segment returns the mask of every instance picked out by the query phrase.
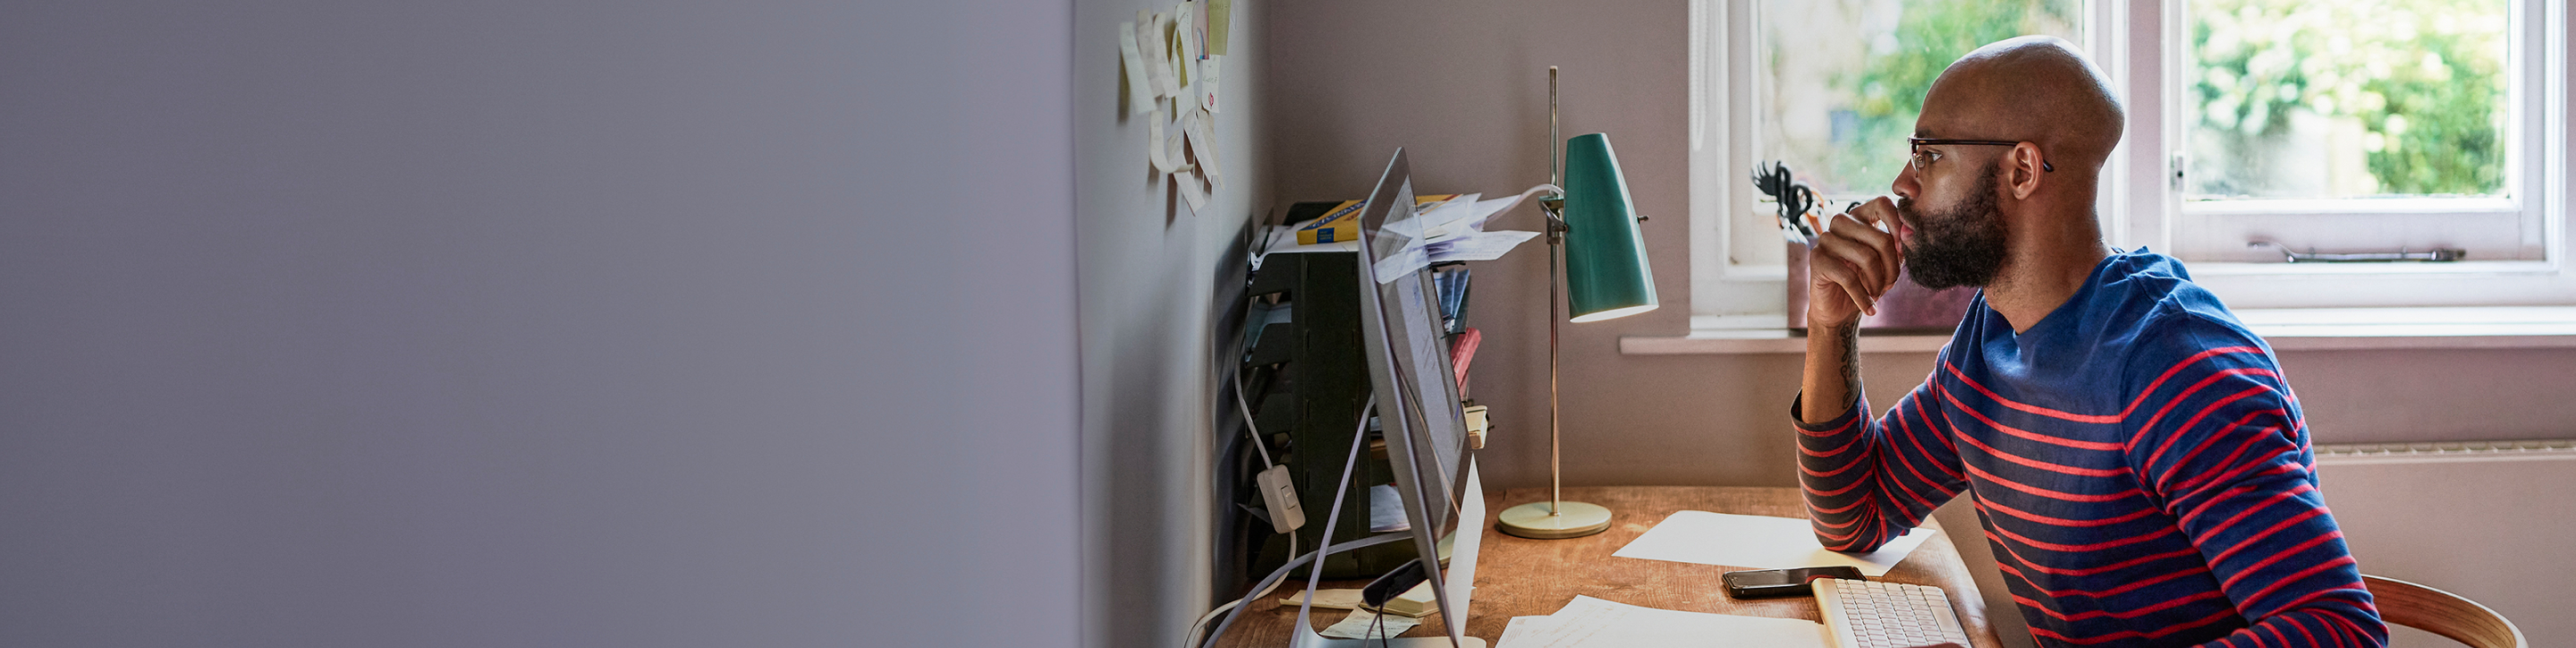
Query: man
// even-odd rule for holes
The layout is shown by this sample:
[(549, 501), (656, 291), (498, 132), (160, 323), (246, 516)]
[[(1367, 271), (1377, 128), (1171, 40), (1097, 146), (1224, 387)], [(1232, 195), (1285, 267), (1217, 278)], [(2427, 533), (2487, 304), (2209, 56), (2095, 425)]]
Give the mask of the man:
[[(1881, 198), (1830, 219), (1810, 256), (1809, 338), (1802, 393), (1791, 409), (1801, 432), (1801, 476), (1815, 531), (1829, 549), (1866, 553), (1908, 530), (1963, 488), (1972, 491), (2005, 580), (2040, 645), (2378, 646), (2387, 633), (2318, 489), (2301, 412), (2268, 348), (2168, 256), (2106, 249), (2093, 213), (2101, 170), (2122, 131), (2124, 115), (2101, 74), (2061, 39), (2026, 36), (1989, 45), (1956, 61), (1932, 84), (1918, 121), (1913, 159), (1892, 185), (1897, 201)], [(1860, 395), (1855, 337), (1858, 321), (1897, 280), (1900, 266), (1924, 287), (1982, 287), (1927, 380), (1874, 421)]]

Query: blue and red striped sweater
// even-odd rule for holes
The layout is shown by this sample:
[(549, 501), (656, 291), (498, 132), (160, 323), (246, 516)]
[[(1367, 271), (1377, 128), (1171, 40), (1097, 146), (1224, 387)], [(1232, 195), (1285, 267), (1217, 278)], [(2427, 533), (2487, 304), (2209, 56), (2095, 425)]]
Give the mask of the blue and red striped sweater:
[(1865, 400), (1832, 422), (1800, 426), (1801, 477), (1815, 531), (1829, 549), (1867, 552), (1920, 523), (1936, 506), (1969, 489), (2005, 580), (2040, 645), (2380, 646), (2387, 634), (2318, 488), (2308, 436), (2296, 402), (2268, 348), (2209, 293), (2190, 282), (2179, 261), (2142, 250), (2109, 256), (2070, 300), (2021, 334), (1978, 297), (1926, 380), (1881, 417), (1867, 421)]

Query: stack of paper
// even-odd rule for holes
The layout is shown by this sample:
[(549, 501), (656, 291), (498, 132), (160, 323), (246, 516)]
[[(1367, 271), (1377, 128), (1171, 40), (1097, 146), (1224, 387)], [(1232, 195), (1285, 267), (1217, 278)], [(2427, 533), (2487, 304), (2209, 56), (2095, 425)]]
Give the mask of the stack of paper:
[(1494, 648), (1577, 648), (1610, 647), (1653, 648), (1667, 646), (1760, 646), (1782, 648), (1822, 648), (1832, 643), (1823, 625), (1806, 620), (1677, 611), (1628, 605), (1579, 595), (1553, 615), (1512, 618)]

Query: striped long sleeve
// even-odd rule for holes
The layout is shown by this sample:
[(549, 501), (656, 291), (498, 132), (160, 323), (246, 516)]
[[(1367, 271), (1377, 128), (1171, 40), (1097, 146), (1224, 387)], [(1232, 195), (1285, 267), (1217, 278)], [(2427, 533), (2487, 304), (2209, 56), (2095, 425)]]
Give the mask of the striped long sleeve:
[[(1928, 384), (1905, 396), (1887, 415), (1874, 421), (1863, 415), (1868, 409), (1866, 397), (1837, 419), (1816, 425), (1799, 423), (1800, 480), (1819, 543), (1833, 551), (1867, 553), (1920, 524), (1930, 512), (1956, 495), (1965, 485), (1960, 463), (1945, 426), (1935, 420), (1936, 414), (1921, 406), (1930, 390)], [(1792, 401), (1792, 421), (1796, 421), (1802, 403)]]
[(2159, 403), (2152, 413), (2132, 412), (2136, 430), (2124, 450), (2159, 514), (2176, 521), (2237, 615), (2250, 624), (2204, 646), (2383, 645), (2387, 632), (2318, 488), (2313, 455), (2294, 397), (2266, 349), (2212, 321), (2188, 320), (2153, 337), (2159, 357), (2182, 357), (2139, 391), (2139, 403)]
[(1865, 402), (1818, 426), (1791, 419), (1798, 432), (1800, 478), (1815, 533), (1825, 547), (1839, 551), (1868, 552), (1921, 523), (1930, 511), (1963, 490), (1973, 493), (1981, 525), (2009, 591), (2043, 646), (2381, 646), (2387, 634), (2320, 490), (2299, 406), (2269, 349), (2168, 259), (2141, 252), (2114, 256), (2066, 306), (2022, 332), (1977, 300), (1924, 383), (1876, 418)]

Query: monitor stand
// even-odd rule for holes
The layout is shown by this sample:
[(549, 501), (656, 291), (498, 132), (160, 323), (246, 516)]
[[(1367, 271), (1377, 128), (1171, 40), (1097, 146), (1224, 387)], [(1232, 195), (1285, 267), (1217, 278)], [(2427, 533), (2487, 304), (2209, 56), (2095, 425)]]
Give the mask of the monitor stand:
[[(1300, 608), (1290, 646), (1298, 648), (1488, 648), (1486, 640), (1464, 634), (1464, 615), (1469, 613), (1474, 569), (1480, 548), (1486, 510), (1477, 463), (1470, 457), (1466, 463), (1466, 476), (1458, 498), (1460, 508), (1451, 541), (1449, 568), (1440, 572), (1443, 580), (1435, 589), (1435, 596), (1442, 610), (1440, 628), (1445, 632), (1441, 636), (1376, 639), (1340, 639), (1324, 637), (1314, 631), (1310, 623), (1312, 595), (1300, 597)], [(1338, 519), (1339, 509), (1348, 493), (1336, 494), (1334, 510), (1327, 515), (1327, 538)], [(1425, 528), (1417, 526), (1413, 531), (1420, 546), (1433, 546)], [(1354, 442), (1352, 458), (1357, 459), (1357, 449), (1366, 437), (1361, 434)], [(1319, 548), (1314, 563), (1320, 565), (1329, 550)], [(1308, 575), (1310, 592), (1320, 574), (1315, 570)], [(1423, 557), (1429, 561), (1439, 560), (1436, 554)], [(1343, 480), (1345, 490), (1349, 481), (1347, 473)]]

